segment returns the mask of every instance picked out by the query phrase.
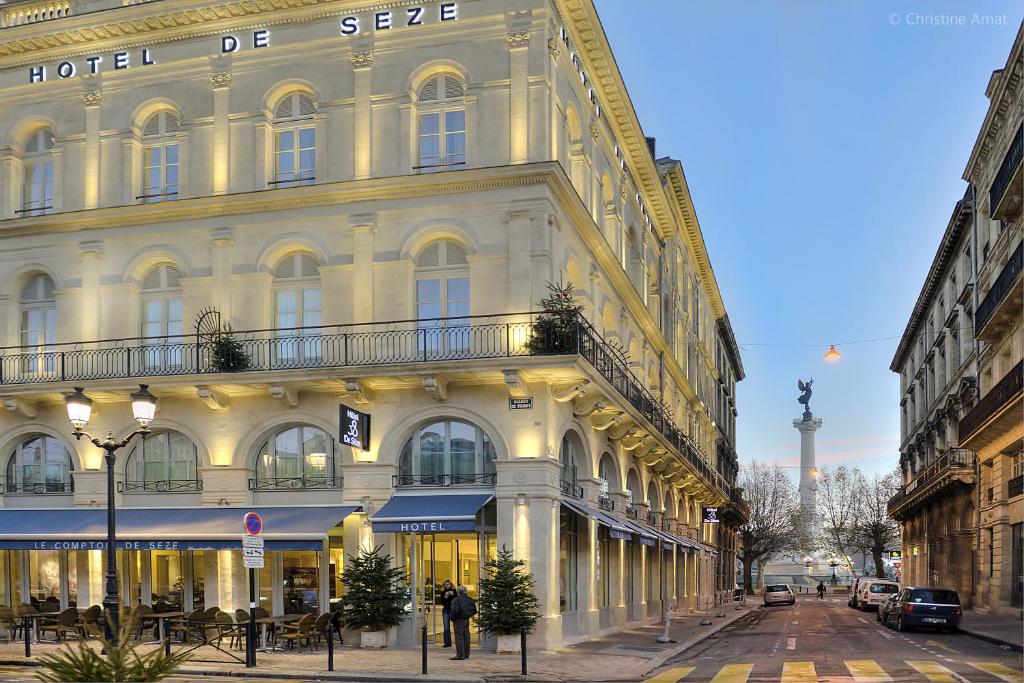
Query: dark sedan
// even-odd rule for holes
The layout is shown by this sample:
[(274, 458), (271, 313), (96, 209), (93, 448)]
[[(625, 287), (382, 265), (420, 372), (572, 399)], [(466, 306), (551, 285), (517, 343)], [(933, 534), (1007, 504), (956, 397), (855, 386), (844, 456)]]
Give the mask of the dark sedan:
[(876, 613), (876, 621), (883, 623), (887, 623), (887, 615), (890, 609), (895, 603), (898, 594), (898, 590), (897, 593), (890, 595), (879, 607)]
[(901, 589), (886, 606), (883, 622), (889, 626), (893, 626), (899, 631), (906, 631), (912, 628), (920, 627), (933, 628), (953, 632), (957, 630), (962, 614), (962, 609), (957, 591), (951, 589), (937, 588), (919, 588), (910, 587)]

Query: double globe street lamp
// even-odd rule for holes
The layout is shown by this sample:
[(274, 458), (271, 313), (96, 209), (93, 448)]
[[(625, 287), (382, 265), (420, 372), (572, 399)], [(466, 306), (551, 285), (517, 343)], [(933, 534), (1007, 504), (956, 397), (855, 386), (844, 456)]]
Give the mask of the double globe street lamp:
[(102, 603), (108, 616), (104, 621), (107, 640), (112, 643), (117, 634), (120, 606), (116, 559), (115, 504), (114, 474), (116, 461), (116, 451), (126, 446), (133, 437), (150, 433), (149, 426), (155, 417), (157, 398), (148, 391), (148, 384), (139, 384), (139, 390), (130, 394), (133, 416), (141, 427), (120, 439), (115, 439), (111, 430), (103, 441), (83, 431), (90, 421), (93, 400), (86, 396), (82, 387), (75, 387), (73, 393), (64, 395), (68, 416), (73, 428), (72, 434), (78, 441), (84, 436), (96, 446), (104, 451), (107, 468), (107, 564), (105, 594)]

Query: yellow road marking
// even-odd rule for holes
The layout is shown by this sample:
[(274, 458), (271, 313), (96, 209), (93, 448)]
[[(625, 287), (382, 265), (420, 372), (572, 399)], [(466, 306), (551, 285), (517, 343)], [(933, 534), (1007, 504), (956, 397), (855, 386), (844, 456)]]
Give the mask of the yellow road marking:
[(693, 671), (695, 667), (677, 667), (662, 671), (654, 677), (647, 679), (647, 683), (675, 683), (680, 680)]
[(933, 683), (958, 683), (951, 670), (933, 661), (913, 661), (907, 660), (907, 664), (923, 675)]
[(1009, 668), (1001, 664), (992, 662), (967, 662), (972, 666), (1010, 683), (1024, 683), (1024, 674)]
[(874, 660), (845, 660), (845, 664), (854, 680), (854, 683), (883, 683), (893, 680)]
[(927, 640), (926, 645), (939, 648), (951, 653), (959, 654), (958, 651), (938, 641), (932, 640)]
[(782, 683), (817, 683), (818, 680), (814, 663), (809, 662), (785, 662), (783, 668), (782, 677), (781, 679)]
[(753, 664), (731, 664), (722, 667), (716, 676), (712, 679), (711, 683), (746, 683), (751, 672)]

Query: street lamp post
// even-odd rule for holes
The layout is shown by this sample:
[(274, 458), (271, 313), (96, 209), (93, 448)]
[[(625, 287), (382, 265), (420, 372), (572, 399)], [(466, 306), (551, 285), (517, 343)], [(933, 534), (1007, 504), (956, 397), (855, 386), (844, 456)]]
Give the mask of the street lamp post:
[(116, 560), (115, 493), (114, 478), (116, 451), (126, 446), (134, 436), (148, 434), (150, 425), (155, 416), (157, 400), (148, 390), (148, 384), (139, 384), (139, 391), (130, 394), (133, 416), (141, 427), (120, 439), (115, 439), (112, 431), (108, 431), (106, 438), (101, 440), (83, 431), (91, 416), (92, 400), (85, 395), (82, 387), (75, 387), (74, 392), (64, 396), (69, 420), (74, 428), (72, 434), (78, 441), (84, 436), (93, 444), (104, 451), (107, 470), (107, 564), (105, 593), (102, 603), (109, 617), (103, 621), (108, 642), (112, 642), (118, 632), (120, 607)]
[(832, 570), (832, 575), (829, 582), (833, 585), (837, 585), (838, 581), (836, 574), (836, 568), (839, 564), (833, 558), (829, 564)]

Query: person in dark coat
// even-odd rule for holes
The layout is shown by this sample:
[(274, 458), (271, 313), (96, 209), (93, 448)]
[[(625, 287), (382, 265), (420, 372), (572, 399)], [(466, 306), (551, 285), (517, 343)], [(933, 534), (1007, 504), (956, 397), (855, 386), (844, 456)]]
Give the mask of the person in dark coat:
[(470, 658), (470, 637), (469, 624), (470, 618), (476, 614), (476, 605), (474, 600), (468, 596), (466, 587), (461, 585), (457, 589), (457, 595), (452, 602), (451, 609), (451, 620), (454, 624), (456, 655), (449, 659), (456, 660), (463, 660)]
[(823, 582), (819, 582), (817, 589), (818, 599), (823, 599), (826, 592), (826, 588)]
[(449, 580), (445, 580), (442, 586), (440, 598), (442, 609), (443, 635), (444, 648), (452, 647), (451, 614), (451, 609), (452, 603), (457, 594), (453, 583)]

